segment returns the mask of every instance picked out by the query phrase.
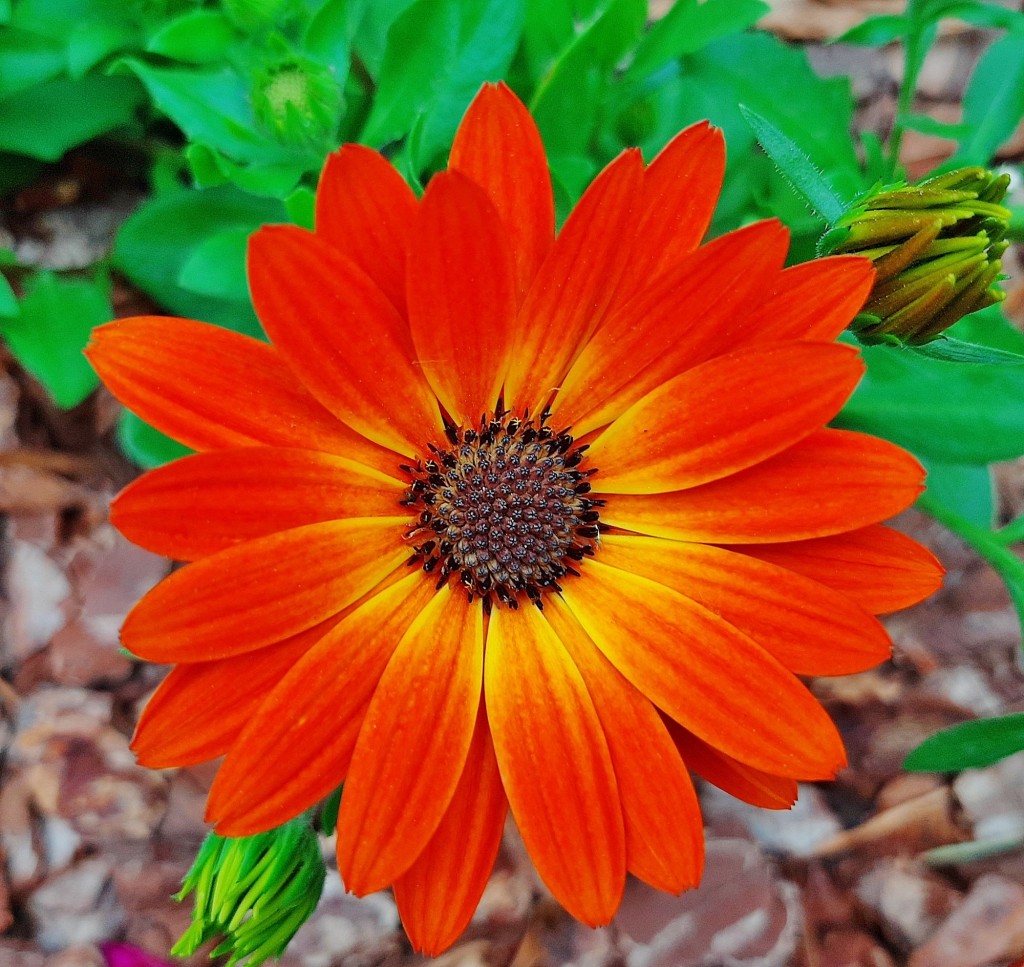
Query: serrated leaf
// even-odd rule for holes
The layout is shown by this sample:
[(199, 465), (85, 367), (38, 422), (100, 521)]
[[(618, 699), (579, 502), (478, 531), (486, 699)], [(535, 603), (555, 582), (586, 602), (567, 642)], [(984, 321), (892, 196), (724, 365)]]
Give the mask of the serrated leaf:
[(963, 123), (966, 129), (966, 134), (951, 162), (957, 164), (987, 164), (1000, 146), (1010, 137), (1024, 116), (1024, 32), (1012, 32), (989, 47), (973, 71), (963, 98)]
[(618, 64), (633, 48), (642, 34), (647, 10), (645, 0), (604, 0), (596, 7), (593, 17), (577, 25), (577, 32), (560, 52), (541, 80), (529, 104), (549, 151), (567, 154), (582, 154), (590, 150), (601, 109)]
[(822, 172), (812, 163), (807, 155), (796, 142), (771, 122), (740, 103), (740, 110), (762, 147), (794, 189), (805, 198), (810, 206), (820, 214), (830, 224), (835, 224), (849, 207), (849, 201), (844, 201)]
[(199, 9), (191, 11), (164, 22), (150, 38), (146, 45), (147, 51), (187, 63), (200, 64), (215, 64), (223, 61), (231, 47), (239, 38), (227, 17), (219, 11)]
[(418, 0), (391, 25), (380, 71), (374, 105), (360, 138), (369, 145), (380, 147), (407, 134), (417, 116), (438, 95), (437, 76), (440, 66), (457, 46), (461, 22), (460, 6), (456, 0)]
[(919, 346), (910, 347), (912, 351), (924, 356), (945, 361), (961, 363), (1007, 365), (1019, 366), (1024, 364), (1024, 355), (967, 342), (946, 336), (944, 336), (932, 342)]
[(868, 366), (866, 375), (836, 421), (836, 425), (880, 435), (909, 449), (915, 454), (940, 462), (977, 465), (1012, 459), (1024, 454), (1024, 371), (1020, 367), (984, 364), (967, 366), (929, 358), (897, 348), (865, 347), (862, 354)]
[(840, 35), (830, 42), (872, 46), (883, 46), (905, 36), (909, 28), (909, 20), (903, 15), (878, 15), (869, 17), (859, 24)]
[(177, 282), (183, 266), (198, 244), (216, 233), (231, 229), (255, 230), (261, 224), (286, 221), (286, 214), (280, 202), (247, 194), (228, 185), (204, 190), (186, 190), (151, 200), (135, 211), (123, 224), (116, 239), (113, 256), (114, 265), (132, 281), (172, 313), (217, 324), (252, 335), (259, 335), (260, 328), (249, 303), (203, 296), (182, 288)]
[(145, 469), (151, 469), (194, 452), (142, 421), (139, 417), (129, 411), (125, 411), (118, 425), (117, 436), (122, 449), (133, 462)]
[(663, 17), (654, 22), (638, 44), (634, 58), (626, 73), (626, 78), (634, 81), (642, 79), (678, 57), (696, 52), (713, 41), (751, 26), (771, 8), (761, 0), (706, 0), (702, 3), (692, 0), (678, 0)]
[(242, 302), (246, 300), (248, 293), (246, 270), (246, 252), (250, 230), (246, 227), (234, 227), (217, 232), (205, 239), (190, 252), (179, 273), (178, 284), (183, 288), (202, 295)]
[(15, 28), (5, 27), (0, 30), (0, 99), (58, 76), (64, 68), (65, 58), (63, 46), (52, 39)]
[(41, 382), (58, 406), (67, 410), (77, 405), (98, 385), (98, 378), (82, 354), (92, 328), (114, 318), (106, 280), (63, 279), (48, 271), (43, 271), (27, 278), (19, 316), (1, 321), (0, 331), (20, 364)]
[[(129, 123), (144, 99), (144, 91), (132, 78), (88, 75), (76, 81), (65, 78), (57, 78), (0, 101), (0, 151), (9, 151), (48, 161), (57, 161), (72, 147)], [(47, 119), (45, 124), (40, 123), (41, 118)]]
[(954, 772), (969, 768), (984, 768), (1024, 749), (1024, 712), (994, 718), (965, 722), (943, 730), (928, 738), (909, 754), (902, 765), (909, 771)]

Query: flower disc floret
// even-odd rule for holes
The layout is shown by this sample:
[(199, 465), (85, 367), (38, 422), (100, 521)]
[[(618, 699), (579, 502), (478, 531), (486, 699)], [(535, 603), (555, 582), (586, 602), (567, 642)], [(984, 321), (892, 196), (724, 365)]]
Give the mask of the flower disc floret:
[(474, 428), (447, 427), (448, 447), (430, 446), (430, 458), (402, 468), (412, 479), (402, 503), (420, 512), (407, 536), (425, 573), (437, 572), (439, 587), (453, 576), (489, 610), (493, 599), (515, 610), (522, 594), (542, 608), (542, 592), (562, 590), (558, 581), (567, 575), (580, 576), (575, 565), (594, 553), (599, 534), (599, 499), (588, 497), (592, 487), (587, 478), (596, 471), (582, 466), (587, 446), (575, 446), (571, 433), (552, 430), (546, 413), (536, 420), (500, 410)]

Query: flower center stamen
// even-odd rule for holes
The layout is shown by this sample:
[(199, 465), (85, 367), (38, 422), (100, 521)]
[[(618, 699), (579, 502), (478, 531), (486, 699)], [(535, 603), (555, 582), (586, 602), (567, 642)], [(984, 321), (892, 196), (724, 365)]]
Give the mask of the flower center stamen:
[(548, 415), (520, 418), (499, 409), (491, 419), (483, 418), (478, 428), (447, 427), (448, 448), (429, 445), (430, 458), (402, 468), (412, 479), (402, 504), (420, 511), (406, 536), (415, 550), (410, 564), (420, 563), (425, 572), (438, 572), (438, 589), (455, 574), (471, 596), (481, 597), (489, 609), (493, 598), (515, 610), (522, 594), (541, 608), (543, 592), (561, 589), (557, 581), (567, 575), (579, 575), (574, 565), (594, 553), (599, 536), (598, 509), (605, 502), (589, 497), (591, 469), (579, 469), (587, 446), (576, 446), (568, 431), (556, 432), (547, 424)]

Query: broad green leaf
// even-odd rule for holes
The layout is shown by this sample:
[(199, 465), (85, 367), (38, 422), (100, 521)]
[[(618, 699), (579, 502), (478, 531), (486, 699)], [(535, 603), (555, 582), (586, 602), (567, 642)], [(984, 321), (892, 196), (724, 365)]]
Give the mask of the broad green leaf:
[(1024, 452), (1024, 368), (1001, 365), (964, 365), (927, 358), (896, 347), (867, 347), (862, 351), (869, 370), (837, 420), (839, 426), (862, 430), (890, 439), (923, 457), (941, 462), (977, 465), (1016, 458)]
[(193, 249), (186, 259), (178, 277), (178, 285), (198, 294), (242, 302), (248, 298), (248, 290), (246, 274), (246, 254), (250, 230), (246, 226), (224, 229), (208, 237)]
[(112, 320), (114, 314), (109, 299), (109, 285), (106, 279), (63, 279), (48, 271), (41, 271), (27, 278), (19, 316), (2, 320), (0, 331), (20, 364), (41, 382), (58, 406), (67, 410), (77, 405), (98, 385), (98, 378), (82, 353), (93, 327)]
[(379, 76), (374, 105), (360, 139), (370, 145), (380, 147), (407, 134), (418, 116), (439, 94), (438, 75), (443, 73), (442, 66), (458, 45), (461, 23), (461, 4), (456, 0), (418, 0), (391, 25)]
[(962, 20), (975, 26), (992, 29), (1005, 29), (1019, 31), (1024, 27), (1024, 13), (1006, 8), (990, 2), (979, 2), (979, 0), (965, 0), (946, 10), (944, 15)]
[(598, 7), (593, 18), (585, 22), (542, 79), (529, 104), (549, 151), (570, 154), (585, 153), (590, 147), (607, 89), (613, 79), (615, 68), (639, 40), (645, 23), (647, 8), (645, 0), (604, 0)]
[(315, 191), (305, 186), (301, 186), (296, 189), (283, 200), (288, 217), (294, 223), (310, 231), (314, 230), (315, 218)]
[(19, 0), (13, 7), (11, 24), (64, 42), (76, 27), (88, 22), (131, 23), (132, 5), (121, 0)]
[(526, 97), (531, 97), (541, 80), (549, 71), (559, 55), (572, 41), (576, 34), (575, 5), (572, 0), (526, 0), (524, 30), (517, 64), (519, 88)]
[(598, 165), (590, 155), (551, 155), (549, 160), (557, 211), (557, 218), (559, 225), (564, 221), (598, 171)]
[(146, 47), (146, 51), (187, 63), (200, 64), (213, 64), (223, 62), (233, 44), (240, 40), (231, 23), (224, 14), (216, 10), (200, 10), (191, 11), (167, 21), (150, 37)]
[(328, 0), (312, 17), (306, 27), (302, 40), (302, 46), (306, 53), (331, 69), (340, 84), (344, 84), (349, 71), (351, 48), (358, 25), (365, 12), (366, 0)]
[(740, 110), (762, 147), (794, 189), (830, 224), (835, 224), (843, 215), (852, 199), (844, 202), (824, 174), (810, 160), (800, 146), (771, 122), (740, 103)]
[(162, 433), (143, 421), (132, 412), (126, 411), (119, 422), (117, 430), (118, 441), (125, 452), (133, 462), (145, 469), (156, 467), (189, 454), (193, 451)]
[(926, 483), (929, 495), (954, 511), (975, 526), (988, 530), (992, 527), (995, 515), (995, 490), (990, 469), (986, 466), (974, 466), (962, 464), (950, 464), (924, 459), (927, 475)]
[(71, 33), (68, 39), (67, 50), (68, 72), (72, 79), (79, 79), (105, 59), (137, 42), (139, 32), (129, 24), (90, 21), (79, 25)]
[(12, 14), (11, 5), (11, 0), (0, 0), (0, 24), (7, 24), (10, 20)]
[(963, 122), (967, 132), (951, 163), (962, 164), (987, 164), (1000, 146), (1009, 138), (1024, 117), (1024, 30), (1009, 34), (992, 45), (985, 53), (975, 68), (963, 97)]
[(999, 304), (978, 311), (964, 317), (946, 332), (948, 336), (994, 349), (1001, 349), (1011, 353), (1024, 355), (1024, 334), (1008, 321)]
[(0, 101), (0, 151), (9, 151), (48, 161), (58, 161), (70, 148), (130, 122), (144, 98), (144, 91), (133, 78), (88, 75), (77, 81), (64, 78), (57, 78)]
[(271, 198), (283, 198), (293, 190), (304, 174), (320, 168), (323, 158), (314, 153), (293, 162), (288, 161), (266, 163), (258, 160), (245, 164), (236, 162), (203, 144), (192, 144), (186, 151), (186, 156), (198, 187), (212, 187), (229, 182), (249, 193)]
[(64, 68), (65, 58), (63, 46), (52, 39), (14, 28), (0, 28), (0, 99), (13, 93), (30, 88), (35, 85), (58, 76)]
[(19, 304), (11, 286), (6, 277), (0, 274), (0, 316), (6, 317), (10, 317), (18, 315), (20, 311)]
[(181, 270), (196, 247), (209, 237), (229, 229), (255, 230), (261, 224), (287, 221), (286, 214), (280, 202), (247, 194), (228, 185), (204, 190), (185, 190), (149, 201), (128, 218), (118, 233), (113, 254), (114, 265), (131, 280), (172, 313), (217, 324), (253, 335), (259, 335), (259, 326), (249, 303), (203, 296), (183, 288), (177, 283)]
[(353, 35), (353, 44), (363, 63), (372, 78), (379, 83), (381, 70), (389, 43), (389, 33), (392, 26), (403, 13), (418, 0), (364, 0), (358, 26)]
[(943, 730), (929, 737), (909, 754), (903, 764), (905, 769), (915, 771), (955, 772), (970, 768), (984, 768), (1024, 749), (1024, 712), (999, 717), (965, 722)]
[(910, 26), (908, 19), (901, 15), (880, 15), (869, 17), (859, 24), (836, 38), (830, 42), (874, 46), (883, 46), (905, 36)]
[(713, 41), (750, 27), (771, 8), (761, 0), (706, 0), (702, 4), (696, 0), (678, 0), (664, 16), (653, 24), (638, 44), (634, 58), (627, 71), (627, 79), (637, 80), (645, 77), (669, 62), (685, 54), (694, 53)]
[(413, 157), (418, 167), (424, 167), (444, 148), (450, 144), (465, 110), (484, 82), (496, 80), (504, 76), (517, 46), (522, 31), (525, 11), (524, 0), (458, 0), (461, 11), (458, 47), (445, 59), (443, 70), (438, 70), (437, 86), (439, 94), (427, 105), (423, 115), (423, 126), (418, 130), (417, 149)]

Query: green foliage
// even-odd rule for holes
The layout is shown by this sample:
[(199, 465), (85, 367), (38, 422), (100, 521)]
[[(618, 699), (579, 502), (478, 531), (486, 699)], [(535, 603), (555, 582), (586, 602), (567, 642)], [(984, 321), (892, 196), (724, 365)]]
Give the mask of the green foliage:
[(13, 313), (2, 310), (11, 308), (6, 283), (0, 289), (0, 332), (20, 364), (41, 382), (58, 406), (66, 409), (79, 405), (98, 384), (98, 378), (82, 354), (93, 328), (114, 318), (109, 296), (109, 280), (100, 272), (93, 279), (63, 278), (51, 272), (38, 272), (27, 278), (23, 297)]
[(969, 768), (979, 768), (991, 765), (1008, 756), (1024, 750), (1024, 712), (989, 719), (965, 722), (943, 730), (928, 738), (908, 755), (904, 762), (904, 768), (913, 771), (938, 772), (954, 772)]

